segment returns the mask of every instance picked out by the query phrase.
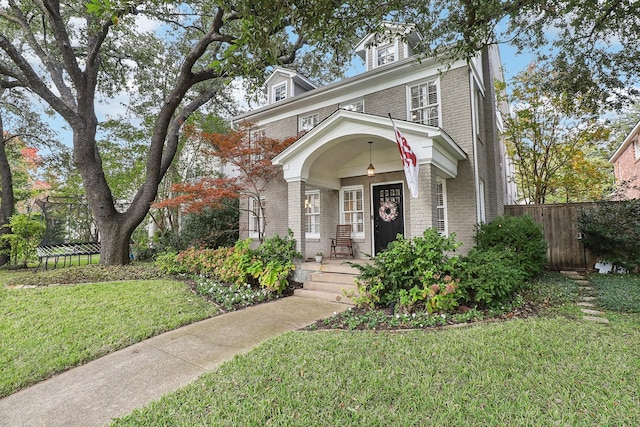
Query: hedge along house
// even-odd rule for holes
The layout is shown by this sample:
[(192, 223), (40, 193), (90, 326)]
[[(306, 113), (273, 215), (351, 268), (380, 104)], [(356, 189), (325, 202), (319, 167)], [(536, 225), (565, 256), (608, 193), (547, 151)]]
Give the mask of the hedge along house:
[[(408, 238), (422, 235), (425, 229), (434, 227), (444, 234), (455, 233), (465, 252), (472, 247), (475, 224), (502, 215), (505, 201), (511, 200), (507, 177), (509, 172), (501, 135), (501, 115), (494, 91), (494, 79), (503, 80), (498, 48), (487, 48), (470, 61), (457, 61), (445, 64), (434, 58), (422, 58), (418, 61), (413, 49), (420, 36), (408, 27), (403, 37), (380, 39), (369, 34), (354, 50), (366, 63), (366, 72), (323, 87), (318, 87), (294, 71), (277, 67), (266, 82), (268, 105), (234, 117), (234, 124), (246, 121), (254, 125), (252, 133), (273, 138), (301, 137), (272, 160), (283, 169), (281, 179), (271, 183), (261, 201), (250, 198), (241, 199), (240, 238), (257, 237), (257, 226), (263, 226), (267, 237), (292, 230), (300, 251), (307, 259), (322, 251), (327, 256), (338, 224), (351, 224), (355, 256), (362, 257), (382, 251), (399, 233)], [(391, 118), (410, 145), (419, 162), (418, 195), (413, 198), (409, 192)], [(254, 208), (261, 202), (262, 215)]]

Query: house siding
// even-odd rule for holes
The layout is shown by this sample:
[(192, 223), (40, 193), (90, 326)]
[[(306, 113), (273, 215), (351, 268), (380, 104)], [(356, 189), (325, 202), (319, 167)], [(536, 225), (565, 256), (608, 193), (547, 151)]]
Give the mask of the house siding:
[[(502, 161), (504, 150), (496, 122), (495, 94), (493, 84), (498, 72), (489, 65), (485, 50), (482, 67), (484, 97), (476, 104), (477, 87), (472, 87), (469, 66), (453, 68), (431, 78), (439, 78), (440, 126), (466, 154), (468, 158), (457, 162), (457, 176), (446, 181), (447, 224), (449, 232), (456, 234), (456, 240), (464, 244), (460, 252), (465, 253), (472, 247), (477, 219), (477, 212), (476, 177), (484, 182), (486, 220), (490, 220), (504, 212), (504, 185)], [(286, 235), (288, 226), (292, 228), (299, 247), (308, 259), (320, 251), (329, 256), (331, 239), (339, 222), (339, 190), (313, 187), (303, 182), (286, 182), (282, 178), (269, 186), (266, 192), (266, 238), (275, 234)], [(421, 164), (419, 179), (419, 199), (410, 198), (403, 171), (376, 174), (372, 179), (364, 175), (340, 179), (340, 186), (362, 185), (364, 189), (364, 201), (365, 210), (364, 237), (355, 241), (355, 256), (372, 253), (373, 239), (371, 203), (371, 186), (378, 183), (403, 182), (405, 235), (410, 238), (422, 235), (425, 229), (437, 225), (436, 182), (441, 171), (432, 164)], [(365, 113), (385, 117), (389, 114), (400, 120), (408, 120), (407, 86), (426, 81), (430, 70), (420, 70), (416, 64), (416, 78), (406, 78), (405, 83), (363, 95)], [(320, 123), (336, 111), (340, 105), (336, 103), (302, 112), (302, 108), (291, 109), (292, 116), (276, 120), (264, 119), (264, 128), (269, 137), (281, 139), (298, 135), (300, 116), (318, 113)], [(320, 189), (320, 238), (305, 239), (304, 191)], [(478, 135), (474, 135), (474, 110), (479, 105)], [(241, 225), (247, 226), (248, 220), (245, 211), (241, 218)], [(399, 54), (405, 52), (400, 44)]]
[(372, 93), (373, 94), (366, 95), (364, 99), (365, 113), (383, 116), (391, 114), (393, 118), (406, 119), (407, 113), (406, 88), (403, 84), (402, 86), (397, 86)]
[(443, 75), (440, 80), (441, 92), (442, 127), (467, 154), (467, 159), (458, 163), (458, 177), (446, 180), (447, 198), (447, 218), (449, 232), (455, 232), (457, 240), (463, 243), (462, 251), (466, 253), (472, 244), (475, 227), (477, 223), (474, 166), (474, 149), (472, 127), (471, 94), (468, 67), (450, 70)]

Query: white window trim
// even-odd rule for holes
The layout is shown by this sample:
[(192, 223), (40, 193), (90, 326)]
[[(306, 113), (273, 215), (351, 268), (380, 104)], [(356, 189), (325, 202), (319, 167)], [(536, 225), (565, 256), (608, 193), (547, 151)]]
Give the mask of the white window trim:
[[(320, 226), (321, 211), (322, 211), (321, 207), (321, 203), (319, 203), (318, 212), (310, 214), (306, 212), (306, 205), (305, 208), (305, 221), (308, 221), (309, 216), (318, 216), (318, 228), (319, 228), (317, 233), (312, 233), (306, 232), (306, 222), (305, 225), (305, 239), (320, 239)], [(305, 191), (305, 202), (308, 195), (317, 195), (318, 199), (320, 199), (320, 190), (311, 190), (309, 191)]]
[[(339, 104), (339, 108), (342, 109), (349, 111), (353, 111), (360, 112), (364, 113), (365, 106), (364, 102), (364, 98), (357, 98), (347, 101), (348, 102), (343, 102)], [(358, 111), (357, 109), (346, 108), (358, 103), (361, 103), (362, 107), (362, 111)]]
[[(436, 224), (436, 228), (442, 235), (447, 236), (449, 235), (448, 228), (448, 216), (447, 201), (447, 197), (446, 180), (441, 178), (436, 179), (437, 184), (442, 184), (443, 204), (441, 205), (438, 204), (436, 208), (438, 211), (442, 210), (444, 214), (443, 216), (444, 220), (444, 226), (442, 231), (439, 230), (438, 224)], [(437, 193), (435, 198), (437, 199)], [(439, 201), (436, 199), (436, 203)]]
[[(277, 84), (272, 87), (272, 93), (271, 100), (272, 98), (272, 103), (278, 102), (288, 98), (289, 97), (287, 80), (283, 82)], [(282, 87), (284, 87), (284, 98), (279, 100), (276, 100), (276, 91)]]
[[(399, 59), (399, 50), (398, 41), (397, 40), (377, 46), (373, 47), (372, 58), (374, 64), (374, 68), (382, 67), (389, 64), (397, 62)], [(392, 61), (386, 62), (383, 64), (378, 64), (378, 54), (379, 50), (389, 48), (390, 46), (393, 50), (394, 59)]]
[[(314, 114), (309, 114), (302, 116), (300, 116), (299, 121), (299, 130), (302, 131), (309, 131), (319, 124), (319, 113), (312, 113)], [(314, 124), (312, 127), (308, 128), (303, 127), (303, 123), (304, 119), (308, 119), (309, 118), (314, 118)]]
[(634, 141), (633, 145), (634, 149), (635, 160), (640, 160), (640, 136), (638, 136)]
[(340, 224), (346, 224), (344, 206), (344, 193), (348, 191), (361, 190), (362, 194), (362, 204), (363, 232), (358, 232), (352, 229), (352, 233), (351, 237), (354, 238), (361, 239), (365, 237), (365, 214), (364, 185), (354, 185), (352, 186), (346, 186), (340, 188), (339, 207), (339, 212)]
[(437, 127), (442, 127), (442, 112), (441, 89), (441, 82), (439, 77), (435, 77), (426, 80), (416, 81), (406, 85), (406, 103), (407, 121), (412, 122), (411, 115), (412, 108), (411, 107), (411, 88), (421, 85), (427, 84), (433, 82), (436, 86), (437, 103), (438, 111), (438, 123)]
[[(262, 205), (261, 213), (263, 214), (260, 216), (256, 216), (254, 210), (253, 205), (257, 199), (256, 197), (248, 197), (248, 237), (254, 239), (258, 239), (260, 236), (260, 230), (264, 230), (265, 222), (265, 197), (259, 197)], [(259, 218), (258, 227), (256, 230), (256, 218)]]
[(479, 222), (484, 223), (486, 223), (486, 211), (485, 184), (484, 180), (480, 179), (479, 184), (479, 216), (480, 214)]

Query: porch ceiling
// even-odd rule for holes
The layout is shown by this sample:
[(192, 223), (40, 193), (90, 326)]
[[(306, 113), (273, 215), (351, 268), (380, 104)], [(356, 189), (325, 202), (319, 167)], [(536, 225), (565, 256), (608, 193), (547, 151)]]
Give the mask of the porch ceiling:
[[(396, 144), (393, 127), (388, 117), (376, 116), (344, 110), (338, 110), (273, 159), (273, 163), (283, 167), (284, 176), (287, 181), (303, 180), (310, 184), (336, 189), (340, 188), (340, 178), (365, 175), (369, 161), (369, 141), (372, 141), (372, 161), (378, 173), (403, 170)], [(418, 158), (420, 164), (433, 163), (444, 177), (451, 178), (456, 177), (458, 161), (466, 159), (466, 153), (445, 133), (439, 128), (398, 120), (396, 125), (410, 143)]]

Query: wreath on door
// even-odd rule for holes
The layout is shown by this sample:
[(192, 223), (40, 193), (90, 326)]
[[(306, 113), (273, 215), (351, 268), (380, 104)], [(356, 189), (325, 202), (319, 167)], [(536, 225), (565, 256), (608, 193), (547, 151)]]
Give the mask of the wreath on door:
[(390, 201), (386, 201), (381, 204), (379, 210), (379, 217), (385, 222), (391, 222), (397, 218), (398, 214), (397, 204)]

